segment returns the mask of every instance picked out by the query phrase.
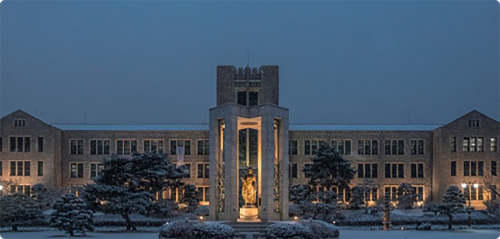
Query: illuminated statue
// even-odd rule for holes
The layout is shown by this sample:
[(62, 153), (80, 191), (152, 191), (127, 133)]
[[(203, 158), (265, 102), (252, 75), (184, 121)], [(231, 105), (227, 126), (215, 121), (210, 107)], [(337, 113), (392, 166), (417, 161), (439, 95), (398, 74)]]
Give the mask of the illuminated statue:
[(245, 205), (254, 205), (256, 202), (256, 189), (254, 185), (256, 181), (256, 177), (253, 173), (253, 172), (252, 168), (248, 168), (248, 174), (241, 178), (243, 184), (242, 187), (242, 196), (245, 202)]

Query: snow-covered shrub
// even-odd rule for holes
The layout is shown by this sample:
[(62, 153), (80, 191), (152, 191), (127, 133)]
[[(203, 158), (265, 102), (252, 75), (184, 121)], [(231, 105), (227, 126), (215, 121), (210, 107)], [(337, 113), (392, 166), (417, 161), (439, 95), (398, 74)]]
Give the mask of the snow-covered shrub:
[(230, 226), (225, 224), (213, 223), (207, 224), (209, 223), (196, 223), (193, 227), (191, 233), (194, 238), (202, 238), (219, 239), (223, 239), (232, 238), (234, 235), (234, 229)]
[(291, 204), (289, 204), (289, 216), (293, 217), (294, 216), (299, 216), (303, 215), (303, 211), (300, 205), (293, 203)]
[(183, 196), (181, 200), (181, 203), (184, 203), (187, 207), (187, 211), (188, 213), (192, 213), (197, 209), (199, 205), (199, 201), (197, 196), (198, 190), (197, 192), (197, 188), (195, 185), (187, 184), (188, 185), (184, 185), (184, 192)]
[[(493, 214), (497, 216), (500, 216), (500, 200), (496, 199), (498, 200), (488, 200), (483, 202), (484, 204), (487, 208), (487, 212), (491, 214)], [(499, 218), (500, 220), (500, 217)]]
[(90, 210), (87, 210), (85, 202), (81, 199), (72, 194), (66, 194), (60, 198), (55, 201), (54, 206), (55, 211), (51, 214), (50, 225), (51, 226), (67, 232), (72, 236), (73, 236), (75, 232), (85, 234), (86, 231), (93, 231), (94, 227), (92, 219), (94, 213)]
[(416, 230), (424, 230), (426, 231), (431, 230), (432, 226), (433, 225), (429, 222), (428, 221), (424, 222), (419, 222), (416, 227)]
[(286, 239), (290, 238), (313, 239), (318, 239), (331, 238), (338, 237), (339, 232), (334, 226), (322, 221), (314, 220), (303, 220), (296, 223), (276, 223), (271, 225), (266, 228), (266, 234), (267, 238), (272, 239)]
[(417, 196), (414, 189), (411, 184), (405, 183), (401, 183), (398, 188), (397, 191), (398, 189), (397, 205), (398, 209), (411, 209), (416, 201), (417, 197)]
[(321, 220), (329, 222), (340, 219), (344, 218), (344, 217), (340, 211), (340, 207), (336, 205), (331, 204), (317, 203), (303, 202), (299, 204), (298, 204), (303, 213), (301, 215), (302, 218), (307, 219), (312, 219)]
[(424, 213), (434, 213), (432, 214), (437, 215), (439, 211), (439, 207), (438, 204), (437, 204), (433, 202), (430, 202), (426, 204), (423, 210)]
[(8, 226), (12, 227), (13, 231), (17, 231), (17, 226), (26, 226), (37, 225), (43, 223), (44, 219), (43, 213), (40, 209), (40, 204), (25, 194), (20, 194), (16, 193), (14, 194), (8, 195), (0, 197), (0, 224), (3, 226)]
[(194, 222), (186, 220), (181, 220), (177, 221), (174, 221), (164, 225), (161, 228), (160, 237), (169, 238), (187, 238), (185, 239), (200, 238), (221, 239), (232, 238), (234, 235), (234, 230), (231, 226), (224, 224), (214, 223)]
[(371, 206), (373, 207), (368, 207), (368, 214), (374, 215), (378, 215), (382, 214), (383, 210), (384, 209), (379, 206)]
[(365, 203), (365, 189), (364, 189), (360, 187), (354, 187), (351, 192), (351, 199), (349, 203), (349, 209), (361, 209), (362, 205), (366, 204)]
[(209, 216), (209, 207), (207, 206), (201, 206), (197, 209), (196, 209), (194, 213), (198, 216)]
[(152, 215), (164, 217), (171, 217), (177, 215), (179, 209), (179, 205), (173, 200), (168, 199), (166, 200), (155, 201), (151, 207), (151, 212), (148, 214)]

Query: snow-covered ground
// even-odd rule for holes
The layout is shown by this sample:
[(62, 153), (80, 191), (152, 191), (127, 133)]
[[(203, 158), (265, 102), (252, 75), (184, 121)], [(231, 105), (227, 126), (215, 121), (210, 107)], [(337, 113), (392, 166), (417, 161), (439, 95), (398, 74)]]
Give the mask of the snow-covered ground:
[[(423, 238), (434, 239), (496, 239), (500, 238), (500, 230), (468, 230), (446, 231), (395, 231), (352, 230), (340, 230), (340, 238), (343, 239), (410, 239), (419, 239)], [(123, 239), (158, 239), (158, 232), (108, 232), (110, 233), (101, 232), (99, 233), (89, 233), (87, 238), (96, 239), (112, 239), (116, 238)], [(8, 232), (0, 233), (0, 237), (6, 239), (20, 239), (57, 238), (72, 238), (57, 231), (44, 231), (42, 232)]]

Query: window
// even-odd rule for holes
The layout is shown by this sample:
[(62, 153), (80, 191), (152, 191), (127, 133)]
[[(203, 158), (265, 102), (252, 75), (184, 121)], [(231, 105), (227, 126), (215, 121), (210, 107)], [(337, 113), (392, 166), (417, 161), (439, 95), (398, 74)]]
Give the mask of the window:
[(197, 178), (209, 178), (209, 165), (208, 163), (204, 163), (202, 164), (198, 164), (197, 167), (198, 167)]
[(385, 140), (385, 154), (388, 155), (404, 155), (404, 140)]
[(70, 140), (70, 154), (73, 155), (83, 155), (83, 140)]
[(197, 197), (200, 203), (201, 202), (208, 202), (209, 200), (209, 187), (207, 186), (199, 186), (197, 189)]
[(481, 201), (484, 200), (484, 190), (483, 185), (479, 184), (478, 188), (474, 188), (473, 186), (469, 186), (469, 184), (464, 190), (464, 195), (466, 199), (469, 199), (469, 195), (470, 196), (470, 200), (477, 200)]
[(16, 193), (26, 194), (27, 196), (31, 196), (31, 186), (29, 185), (11, 185), (10, 188), (10, 192), (11, 194)]
[(358, 178), (377, 178), (378, 176), (378, 164), (376, 163), (358, 163)]
[(424, 140), (411, 140), (411, 155), (423, 155), (424, 153)]
[(424, 196), (424, 192), (423, 188), (425, 187), (421, 186), (415, 186), (417, 187), (412, 187), (413, 190), (416, 195), (417, 195), (416, 200), (417, 201), (423, 201)]
[(484, 174), (484, 161), (464, 161), (464, 176), (483, 176)]
[(0, 161), (0, 176), (3, 176), (3, 161)]
[(497, 176), (497, 162), (495, 161), (491, 161), (491, 176)]
[(304, 164), (304, 177), (307, 178), (311, 178), (312, 175), (306, 171), (308, 168), (312, 167), (312, 164)]
[(241, 92), (237, 92), (237, 103), (238, 105), (247, 106), (247, 100), (246, 91), (239, 91)]
[(290, 150), (289, 154), (292, 155), (297, 155), (298, 153), (298, 141), (296, 140), (290, 140), (289, 143), (290, 141), (289, 150)]
[(15, 119), (14, 122), (14, 127), (25, 127), (26, 120), (24, 119)]
[(452, 152), (456, 152), (456, 137), (451, 137), (450, 140), (450, 151)]
[(37, 151), (39, 152), (43, 152), (44, 150), (44, 137), (40, 137), (39, 135), (37, 142)]
[(377, 155), (378, 153), (378, 140), (358, 140), (358, 155)]
[(469, 120), (469, 127), (480, 127), (479, 120)]
[(189, 140), (171, 140), (170, 143), (170, 154), (172, 155), (176, 155), (184, 153), (184, 155), (190, 155), (191, 151), (191, 141)]
[(291, 164), (290, 167), (290, 177), (293, 178), (297, 178), (298, 176), (298, 166), (295, 162), (294, 164)]
[(249, 94), (249, 101), (248, 99), (249, 105), (247, 106), (253, 106), (258, 105), (258, 92), (256, 91), (250, 91)]
[(385, 164), (385, 178), (404, 178), (404, 164), (400, 163), (389, 163)]
[(322, 140), (305, 140), (304, 143), (304, 155), (315, 155), (319, 146), (320, 145), (324, 143), (324, 141)]
[(484, 143), (484, 138), (482, 137), (464, 137), (463, 140), (463, 151), (466, 152), (483, 152), (484, 150), (483, 141)]
[(209, 140), (199, 140), (197, 141), (198, 147), (198, 155), (209, 155), (210, 148), (209, 147)]
[(10, 176), (30, 176), (30, 169), (31, 165), (30, 161), (10, 161)]
[(423, 178), (424, 176), (424, 164), (422, 163), (412, 163), (411, 166), (411, 178)]
[(30, 137), (10, 137), (10, 152), (30, 152), (31, 147), (30, 146)]
[(117, 154), (120, 155), (131, 155), (132, 153), (137, 152), (137, 140), (132, 140), (128, 139), (126, 140), (117, 140), (117, 148), (116, 146)]
[(185, 174), (184, 178), (190, 178), (191, 176), (191, 167), (189, 166), (192, 166), (188, 163), (181, 165), (179, 165), (179, 168), (182, 168), (183, 173)]
[(490, 140), (490, 151), (492, 152), (496, 152), (497, 150), (497, 139), (496, 137), (492, 137)]
[(70, 177), (73, 178), (83, 178), (83, 163), (71, 163), (70, 166)]
[(110, 153), (110, 140), (90, 140), (90, 151), (91, 155), (109, 155)]
[(102, 175), (102, 171), (104, 168), (103, 164), (97, 163), (91, 163), (90, 166), (90, 178), (94, 178)]
[(398, 194), (397, 191), (398, 186), (385, 186), (384, 189), (385, 192), (384, 193), (385, 197), (389, 199), (391, 201), (396, 201), (397, 199)]
[(456, 161), (452, 161), (451, 164), (451, 176), (456, 176), (457, 174), (457, 166)]
[(1, 136), (0, 138), (0, 152), (4, 151), (3, 150), (3, 141)]
[(163, 144), (163, 140), (144, 140), (143, 145), (144, 146), (143, 148), (144, 152), (158, 153), (162, 153), (164, 152), (163, 149), (164, 145)]
[(37, 175), (39, 176), (43, 176), (43, 161), (38, 161), (37, 170)]

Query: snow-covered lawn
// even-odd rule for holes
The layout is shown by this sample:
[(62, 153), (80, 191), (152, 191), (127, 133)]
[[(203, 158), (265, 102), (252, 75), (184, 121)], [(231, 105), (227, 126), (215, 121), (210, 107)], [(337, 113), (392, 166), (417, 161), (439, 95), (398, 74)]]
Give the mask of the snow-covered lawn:
[[(420, 238), (436, 239), (496, 239), (500, 237), (500, 230), (468, 230), (446, 231), (384, 231), (362, 230), (340, 230), (340, 238), (343, 239), (422, 239)], [(111, 239), (115, 238), (124, 239), (158, 239), (158, 232), (108, 232), (110, 233), (101, 232), (99, 233), (89, 233), (87, 238), (96, 239)], [(41, 232), (17, 232), (19, 233), (10, 232), (0, 233), (0, 237), (7, 239), (25, 239), (30, 238), (34, 239), (43, 238), (72, 238), (60, 232), (56, 231), (45, 231)]]

